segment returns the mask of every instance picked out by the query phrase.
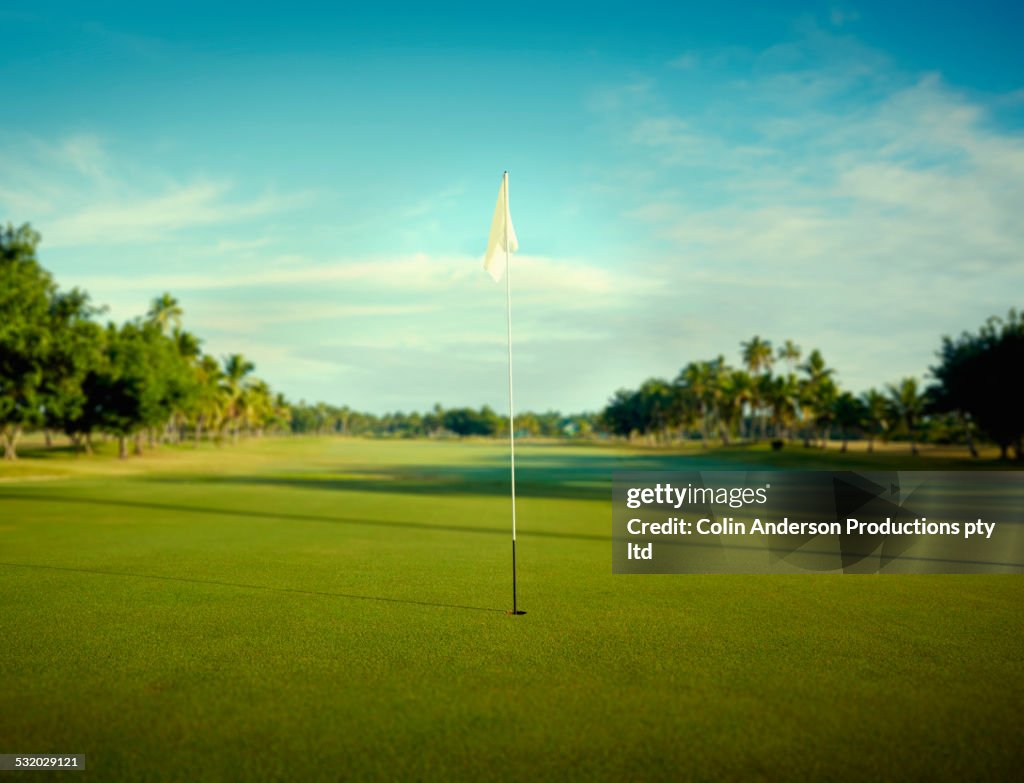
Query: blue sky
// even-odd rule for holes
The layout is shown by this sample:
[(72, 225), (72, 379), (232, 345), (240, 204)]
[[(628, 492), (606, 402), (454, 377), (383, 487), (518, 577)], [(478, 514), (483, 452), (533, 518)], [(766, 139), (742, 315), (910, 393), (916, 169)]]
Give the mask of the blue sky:
[(1018, 39), (1024, 13), (1012, 4), (774, 3), (698, 9), (648, 4), (385, 6), (355, 10), (292, 4), (240, 13), (208, 3), (176, 5), (174, 12), (110, 3), (67, 5), (42, 2), (0, 9), (5, 46), (0, 51), (0, 220), (31, 223), (44, 235), (40, 258), (64, 286), (81, 285), (118, 320), (141, 314), (165, 289), (177, 296), (209, 353), (243, 352), (257, 363), (258, 374), (294, 399), (325, 400), (377, 412), (457, 404), (505, 406), (504, 291), (479, 268), (502, 169), (510, 170), (511, 207), (522, 249), (513, 262), (517, 403), (526, 409), (597, 410), (616, 388), (675, 373), (688, 361), (723, 354), (737, 362), (740, 341), (753, 335), (820, 348), (844, 385), (857, 391), (908, 375), (924, 377), (941, 339), (1024, 303), (1024, 70)]

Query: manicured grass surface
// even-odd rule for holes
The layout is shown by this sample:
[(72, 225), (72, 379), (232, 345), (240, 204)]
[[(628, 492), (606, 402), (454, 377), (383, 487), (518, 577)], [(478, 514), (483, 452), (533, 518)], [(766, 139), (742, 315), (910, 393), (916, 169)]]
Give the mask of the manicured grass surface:
[[(1024, 581), (1018, 576), (612, 576), (609, 546), (611, 471), (751, 466), (908, 468), (905, 455), (827, 454), (797, 448), (778, 454), (752, 449), (664, 452), (537, 444), (520, 450), (520, 618), (508, 617), (510, 591), (506, 454), (501, 444), (295, 439), (247, 443), (236, 448), (170, 449), (122, 464), (108, 457), (29, 459), (0, 471), (0, 752), (86, 753), (91, 780), (808, 779), (998, 779), (1016, 776), (1022, 762), (1020, 723), (1024, 713)], [(971, 463), (930, 460), (912, 467), (943, 469)]]

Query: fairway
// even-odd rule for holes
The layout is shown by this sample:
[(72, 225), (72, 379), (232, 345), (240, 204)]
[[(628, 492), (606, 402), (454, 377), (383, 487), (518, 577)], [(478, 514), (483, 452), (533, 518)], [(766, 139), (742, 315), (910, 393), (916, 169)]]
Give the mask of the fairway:
[[(1024, 713), (1024, 581), (1018, 576), (612, 576), (610, 480), (613, 471), (756, 467), (894, 467), (904, 456), (744, 450), (665, 452), (548, 444), (522, 445), (518, 492), (520, 618), (505, 615), (511, 604), (507, 445), (499, 443), (296, 438), (253, 440), (232, 448), (165, 448), (140, 460), (32, 459), (0, 468), (0, 753), (86, 753), (90, 780), (558, 780), (995, 779), (1012, 777), (1023, 760), (1019, 726)], [(943, 460), (928, 470), (965, 465)]]

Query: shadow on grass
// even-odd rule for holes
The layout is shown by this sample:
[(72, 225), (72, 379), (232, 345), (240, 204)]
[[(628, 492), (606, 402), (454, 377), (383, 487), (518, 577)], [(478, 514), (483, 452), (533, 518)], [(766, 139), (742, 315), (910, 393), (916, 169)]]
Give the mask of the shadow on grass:
[[(337, 517), (319, 515), (193, 506), (165, 503), (87, 498), (38, 493), (0, 494), (0, 500), (19, 500), (128, 508), (154, 511), (179, 512), (273, 520), (286, 520), (346, 525), (355, 525), (409, 529), (433, 532), (483, 534), (506, 536), (510, 533), (506, 527), (495, 528), (448, 525), (439, 525), (401, 520)], [(520, 536), (607, 542), (612, 539), (608, 536), (550, 531), (520, 531)]]
[(31, 569), (36, 569), (153, 580), (169, 581), (196, 584), (260, 590), (276, 592), (311, 595), (431, 607), (448, 608), (498, 613), (506, 613), (503, 609), (443, 603), (335, 592), (307, 590), (303, 589), (229, 582), (216, 580), (122, 572), (48, 565), (5, 562), (0, 561), (0, 566)]
[[(974, 468), (1000, 469), (1000, 465), (961, 464), (954, 460), (922, 460), (899, 455), (839, 454), (810, 450), (794, 450), (784, 456), (761, 449), (741, 446), (707, 452), (615, 455), (593, 451), (571, 457), (529, 450), (517, 459), (516, 489), (518, 497), (610, 501), (614, 472), (680, 471), (849, 470), (930, 470)], [(423, 495), (502, 496), (509, 495), (508, 459), (490, 455), (469, 465), (435, 464), (402, 464), (347, 466), (327, 470), (256, 473), (243, 475), (167, 475), (146, 477), (148, 481), (176, 484), (254, 485), (307, 490), (347, 491)]]
[[(431, 464), (342, 467), (332, 470), (304, 471), (238, 475), (166, 475), (145, 477), (147, 481), (174, 484), (254, 485), (309, 490), (348, 491), (423, 495), (508, 496), (510, 483), (508, 461), (499, 457), (481, 459), (471, 465)], [(532, 454), (517, 457), (516, 490), (518, 497), (576, 500), (611, 500), (612, 474), (618, 472), (650, 471), (747, 470), (756, 466), (689, 455), (631, 456), (627, 458), (598, 454), (589, 454), (569, 460), (556, 454)]]
[(84, 452), (70, 445), (55, 445), (47, 447), (42, 445), (20, 445), (17, 451), (19, 459), (46, 460), (88, 458)]

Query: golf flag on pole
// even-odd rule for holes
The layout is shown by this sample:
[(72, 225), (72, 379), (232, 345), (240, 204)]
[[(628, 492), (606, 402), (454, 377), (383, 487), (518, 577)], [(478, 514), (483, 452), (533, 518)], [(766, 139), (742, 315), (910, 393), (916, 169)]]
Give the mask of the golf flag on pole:
[(484, 260), (484, 267), (495, 281), (499, 281), (507, 268), (507, 253), (515, 253), (518, 249), (518, 243), (510, 215), (508, 193), (508, 173), (504, 172), (494, 213)]
[(511, 271), (509, 267), (509, 254), (518, 251), (518, 243), (511, 220), (508, 195), (508, 171), (503, 175), (484, 259), (484, 268), (497, 283), (505, 275), (506, 289), (508, 367), (509, 429), (510, 461), (512, 573), (513, 606), (510, 615), (521, 615), (526, 613), (518, 609), (517, 598), (515, 465), (514, 409), (513, 398), (511, 298)]

